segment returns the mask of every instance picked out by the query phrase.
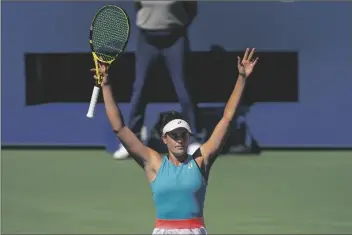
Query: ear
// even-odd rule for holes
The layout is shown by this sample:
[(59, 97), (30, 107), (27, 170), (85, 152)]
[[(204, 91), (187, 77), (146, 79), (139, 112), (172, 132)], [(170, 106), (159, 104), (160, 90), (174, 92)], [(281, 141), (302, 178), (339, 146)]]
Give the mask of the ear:
[(166, 135), (162, 135), (162, 139), (164, 144), (167, 144), (167, 136)]

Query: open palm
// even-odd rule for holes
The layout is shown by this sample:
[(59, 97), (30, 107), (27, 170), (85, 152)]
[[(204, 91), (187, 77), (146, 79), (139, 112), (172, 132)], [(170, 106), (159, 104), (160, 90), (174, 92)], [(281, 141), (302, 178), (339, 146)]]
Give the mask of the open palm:
[(252, 72), (259, 58), (257, 56), (253, 61), (253, 57), (255, 52), (255, 48), (252, 49), (250, 53), (249, 54), (250, 49), (248, 48), (246, 49), (242, 62), (240, 57), (237, 57), (238, 60), (237, 63), (239, 74), (243, 76), (243, 78), (247, 78)]

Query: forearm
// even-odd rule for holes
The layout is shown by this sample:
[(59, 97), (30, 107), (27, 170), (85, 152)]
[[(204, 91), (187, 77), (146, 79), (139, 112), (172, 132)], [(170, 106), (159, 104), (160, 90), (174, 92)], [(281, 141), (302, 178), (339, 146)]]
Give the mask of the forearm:
[(102, 88), (105, 106), (106, 111), (108, 118), (113, 130), (117, 133), (125, 126), (124, 123), (119, 107), (116, 105), (110, 85), (104, 85)]
[(225, 107), (223, 118), (228, 121), (231, 122), (236, 112), (236, 110), (241, 99), (242, 94), (245, 86), (245, 79), (241, 76), (243, 75), (239, 75), (236, 83), (232, 93)]
[(222, 119), (219, 122), (216, 126), (212, 134), (207, 142), (202, 145), (201, 151), (206, 163), (211, 165), (211, 159), (215, 160), (216, 156), (220, 152), (221, 148), (225, 142), (229, 129), (230, 125), (235, 113), (245, 86), (245, 79), (240, 75), (237, 80), (236, 84), (230, 97), (226, 105)]

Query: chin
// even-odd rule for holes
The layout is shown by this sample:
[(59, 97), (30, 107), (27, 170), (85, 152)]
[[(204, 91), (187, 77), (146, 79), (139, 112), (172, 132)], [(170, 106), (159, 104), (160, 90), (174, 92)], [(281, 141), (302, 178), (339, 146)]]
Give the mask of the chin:
[(188, 154), (187, 153), (187, 149), (179, 150), (181, 149), (175, 149), (177, 150), (173, 151), (174, 156), (178, 157), (181, 156)]

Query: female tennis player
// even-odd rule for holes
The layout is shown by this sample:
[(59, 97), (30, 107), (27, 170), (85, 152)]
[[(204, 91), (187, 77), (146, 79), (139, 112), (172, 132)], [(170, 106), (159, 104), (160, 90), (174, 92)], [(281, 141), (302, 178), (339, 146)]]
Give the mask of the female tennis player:
[(156, 212), (156, 219), (153, 234), (207, 234), (203, 216), (203, 210), (209, 174), (212, 165), (226, 140), (228, 131), (245, 86), (246, 80), (253, 70), (259, 58), (253, 59), (255, 49), (251, 50), (247, 48), (242, 60), (238, 57), (237, 65), (239, 73), (238, 78), (233, 91), (226, 105), (222, 118), (217, 125), (209, 139), (192, 155), (187, 154), (189, 139), (191, 132), (191, 128), (185, 119), (177, 112), (173, 111), (164, 115), (162, 127), (162, 140), (167, 145), (168, 153), (164, 156), (149, 148), (143, 144), (129, 128), (125, 126), (121, 113), (115, 102), (109, 83), (107, 65), (99, 64), (99, 71), (103, 79), (102, 84), (102, 88), (105, 106), (107, 115), (113, 130), (122, 143), (137, 163), (144, 169), (151, 186)]

